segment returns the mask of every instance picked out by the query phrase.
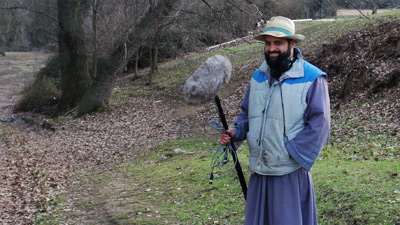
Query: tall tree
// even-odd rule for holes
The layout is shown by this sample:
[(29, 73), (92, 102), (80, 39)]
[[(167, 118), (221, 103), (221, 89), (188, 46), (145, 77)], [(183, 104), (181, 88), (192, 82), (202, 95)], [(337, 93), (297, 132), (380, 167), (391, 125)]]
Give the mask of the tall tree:
[(92, 76), (90, 77), (94, 78), (96, 77), (97, 71), (97, 50), (98, 52), (97, 43), (97, 35), (98, 37), (97, 28), (98, 24), (97, 23), (97, 18), (99, 2), (101, 0), (92, 0), (92, 6), (91, 4), (92, 12), (92, 39), (93, 37), (92, 46)]
[(28, 31), (28, 35), (30, 42), (30, 46), (40, 48), (49, 44), (49, 43), (53, 44), (58, 42), (57, 37), (58, 32), (57, 9), (57, 0), (47, 0), (43, 1), (35, 0), (25, 0), (25, 4), (24, 9), (28, 12), (26, 24)]
[(53, 116), (58, 116), (60, 115), (69, 109), (76, 107), (87, 90), (90, 87), (91, 81), (88, 68), (88, 62), (84, 36), (83, 24), (85, 16), (88, 11), (90, 4), (89, 0), (58, 0), (58, 12), (59, 32), (58, 36), (59, 50), (59, 59), (61, 71), (61, 88), (62, 94), (56, 110)]
[[(11, 16), (5, 16), (2, 18), (0, 18), (3, 23), (2, 23), (4, 27), (3, 26), (3, 31), (0, 35), (0, 52), (2, 56), (5, 56), (6, 54), (6, 40), (7, 40), (9, 36), (9, 32), (11, 24), (12, 19)], [(12, 13), (5, 13), (7, 14), (2, 14), (4, 15), (8, 15)]]
[[(111, 55), (107, 57), (103, 57), (99, 59), (98, 68), (98, 73), (96, 78), (89, 89), (87, 91), (79, 104), (78, 113), (77, 111), (78, 116), (101, 109), (104, 105), (112, 90), (116, 79), (123, 71), (125, 67), (124, 61), (125, 53), (129, 59), (131, 58), (139, 48), (141, 42), (149, 37), (156, 35), (158, 31), (158, 27), (162, 27), (167, 25), (173, 17), (170, 17), (171, 13), (175, 10), (180, 1), (176, 0), (162, 0), (150, 11), (148, 11), (144, 17), (140, 21), (129, 33), (126, 40), (119, 41), (117, 46)], [(155, 24), (161, 25), (154, 27)]]
[(13, 8), (13, 1), (9, 0), (2, 0), (0, 7), (0, 31), (1, 29), (0, 36), (0, 54), (5, 57), (6, 53), (6, 48), (10, 48), (13, 44), (17, 44), (21, 40), (20, 35), (22, 27), (23, 27), (21, 22), (18, 17), (19, 17), (18, 12), (14, 10), (8, 10)]

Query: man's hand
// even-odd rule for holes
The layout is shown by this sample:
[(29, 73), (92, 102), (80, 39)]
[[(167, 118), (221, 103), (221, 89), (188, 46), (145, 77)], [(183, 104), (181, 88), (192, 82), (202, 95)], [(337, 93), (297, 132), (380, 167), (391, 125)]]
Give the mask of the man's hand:
[(235, 134), (235, 132), (233, 128), (228, 128), (230, 129), (226, 130), (227, 134), (225, 133), (221, 133), (220, 136), (220, 143), (221, 145), (225, 145), (230, 142), (231, 136), (232, 138)]

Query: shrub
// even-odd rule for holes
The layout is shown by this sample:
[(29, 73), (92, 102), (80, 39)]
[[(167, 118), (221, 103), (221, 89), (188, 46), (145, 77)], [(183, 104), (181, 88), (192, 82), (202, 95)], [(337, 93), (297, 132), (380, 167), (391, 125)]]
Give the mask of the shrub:
[(52, 79), (57, 86), (58, 86), (60, 82), (61, 76), (59, 61), (59, 58), (57, 54), (50, 58), (47, 63), (45, 67), (41, 68), (37, 75), (36, 74), (36, 79), (42, 79), (45, 77), (53, 78)]
[(14, 108), (14, 112), (38, 112), (45, 113), (53, 106), (57, 103), (60, 96), (60, 90), (56, 86), (53, 78), (47, 77), (36, 78), (32, 84), (24, 88), (23, 92), (23, 96), (16, 104)]
[(48, 110), (57, 104), (61, 93), (59, 89), (59, 85), (61, 76), (59, 63), (58, 59), (58, 55), (54, 55), (46, 64), (36, 75), (33, 83), (25, 87), (22, 92), (23, 96), (16, 104), (14, 108), (14, 112), (31, 112), (52, 113)]

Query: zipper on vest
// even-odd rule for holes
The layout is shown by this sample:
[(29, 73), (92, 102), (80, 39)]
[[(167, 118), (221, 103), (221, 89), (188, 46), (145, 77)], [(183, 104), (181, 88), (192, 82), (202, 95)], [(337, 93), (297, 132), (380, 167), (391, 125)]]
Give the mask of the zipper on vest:
[(279, 83), (280, 89), (281, 105), (282, 109), (283, 123), (283, 129), (284, 127), (283, 134), (284, 139), (285, 145), (288, 140), (288, 138), (286, 133), (286, 129), (285, 112), (284, 103), (282, 91), (282, 85), (283, 81)]
[(260, 131), (258, 142), (258, 145), (261, 146), (262, 140), (263, 131), (264, 127), (265, 119), (265, 110), (266, 112), (265, 107), (262, 112), (262, 121)]
[(266, 117), (266, 113), (268, 110), (270, 103), (271, 98), (274, 88), (277, 84), (277, 82), (273, 83), (275, 84), (272, 84), (269, 90), (268, 96), (268, 100), (262, 112), (262, 122), (259, 136), (258, 143), (260, 147), (260, 154), (262, 154), (262, 150), (261, 147), (263, 135), (264, 130), (264, 126)]

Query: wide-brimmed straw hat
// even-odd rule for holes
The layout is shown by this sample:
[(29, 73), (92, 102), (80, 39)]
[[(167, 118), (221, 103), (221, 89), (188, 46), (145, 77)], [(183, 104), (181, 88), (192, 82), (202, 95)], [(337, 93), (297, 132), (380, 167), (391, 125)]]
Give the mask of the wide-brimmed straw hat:
[(258, 36), (254, 39), (265, 42), (265, 36), (269, 35), (272, 36), (281, 38), (292, 39), (297, 41), (295, 42), (299, 42), (305, 39), (305, 36), (300, 34), (296, 34), (295, 31), (295, 25), (293, 21), (288, 18), (280, 16), (275, 16), (277, 17), (272, 17), (267, 23), (265, 28), (263, 32)]

